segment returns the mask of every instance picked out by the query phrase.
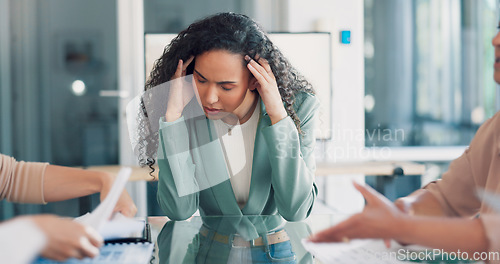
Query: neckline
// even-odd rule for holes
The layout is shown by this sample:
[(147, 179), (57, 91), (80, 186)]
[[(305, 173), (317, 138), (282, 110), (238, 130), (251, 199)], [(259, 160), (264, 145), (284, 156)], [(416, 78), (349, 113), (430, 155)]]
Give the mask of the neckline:
[(257, 98), (257, 102), (256, 100), (254, 107), (253, 105), (253, 110), (252, 110), (248, 112), (252, 114), (250, 116), (244, 123), (240, 123), (238, 119), (238, 121), (236, 124), (232, 125), (228, 123), (224, 122), (224, 120), (220, 119), (219, 118), (220, 123), (221, 121), (225, 127), (229, 129), (232, 129), (237, 126), (243, 127), (247, 126), (247, 124), (251, 123), (251, 120), (255, 119), (255, 118), (258, 114), (256, 113), (260, 112), (260, 107), (258, 107), (260, 102), (260, 98)]
[[(252, 117), (255, 112), (256, 109), (259, 103), (260, 99), (260, 98), (258, 95), (255, 101), (251, 107), (248, 113), (247, 112), (243, 118), (238, 120), (239, 125), (240, 124), (244, 124), (248, 122)], [(246, 119), (244, 122), (240, 122), (240, 120), (243, 120)]]

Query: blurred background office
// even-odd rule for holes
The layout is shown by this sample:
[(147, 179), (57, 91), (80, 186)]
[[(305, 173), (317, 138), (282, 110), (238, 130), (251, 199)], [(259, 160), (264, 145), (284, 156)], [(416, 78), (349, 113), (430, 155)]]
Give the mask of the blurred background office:
[[(128, 137), (124, 110), (127, 103), (142, 90), (145, 79), (144, 34), (159, 33), (177, 33), (196, 20), (217, 12), (230, 11), (246, 14), (260, 22), (268, 32), (329, 32), (331, 37), (331, 48), (324, 53), (331, 58), (331, 86), (317, 88), (331, 93), (322, 122), (328, 124), (328, 135), (318, 141), (316, 155), (319, 162), (347, 162), (359, 160), (402, 160), (426, 163), (427, 170), (422, 179), (422, 184), (438, 177), (447, 168), (449, 161), (459, 156), (482, 123), (499, 109), (499, 93), (492, 77), (494, 54), (491, 44), (498, 22), (498, 2), (494, 0), (309, 0), (190, 0), (186, 1), (170, 0), (0, 0), (0, 152), (27, 161), (43, 161), (66, 166), (135, 165)], [(319, 197), (328, 209), (348, 211), (361, 206), (362, 198), (350, 189), (351, 174), (317, 178), (322, 191)], [(5, 219), (19, 214), (49, 212), (72, 216), (80, 215), (79, 200), (42, 206), (1, 203), (0, 218)], [(136, 182), (128, 186), (143, 214), (161, 214), (155, 204), (155, 183)], [(349, 43), (341, 41), (341, 31), (350, 33)], [(348, 195), (353, 195), (352, 203), (344, 203)], [(97, 203), (93, 197), (92, 208)]]

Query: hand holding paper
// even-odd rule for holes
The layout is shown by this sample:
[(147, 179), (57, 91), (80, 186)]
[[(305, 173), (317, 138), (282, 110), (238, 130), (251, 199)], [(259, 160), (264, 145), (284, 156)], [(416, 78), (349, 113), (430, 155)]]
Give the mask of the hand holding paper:
[(129, 168), (122, 168), (118, 174), (109, 193), (106, 197), (92, 213), (88, 213), (74, 220), (76, 221), (89, 226), (98, 231), (104, 239), (111, 239), (125, 236), (131, 233), (140, 232), (144, 226), (142, 222), (137, 220), (125, 217), (119, 213), (113, 214), (113, 210), (120, 196), (124, 189), (132, 170)]

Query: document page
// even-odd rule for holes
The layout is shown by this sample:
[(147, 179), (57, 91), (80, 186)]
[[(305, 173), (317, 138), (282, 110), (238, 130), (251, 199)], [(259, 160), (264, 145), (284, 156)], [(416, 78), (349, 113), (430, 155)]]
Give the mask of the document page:
[(105, 240), (118, 238), (127, 236), (133, 233), (141, 232), (144, 227), (144, 221), (126, 217), (119, 213), (113, 214), (113, 210), (120, 196), (123, 191), (132, 171), (131, 168), (125, 167), (120, 170), (110, 191), (104, 200), (90, 213), (88, 213), (75, 219), (75, 221), (85, 224), (92, 227), (100, 233)]

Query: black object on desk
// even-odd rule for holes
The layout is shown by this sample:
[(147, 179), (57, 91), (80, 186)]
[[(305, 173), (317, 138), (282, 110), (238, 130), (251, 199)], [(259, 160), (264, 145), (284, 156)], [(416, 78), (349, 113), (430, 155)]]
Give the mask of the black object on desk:
[(421, 187), (421, 175), (405, 175), (402, 167), (396, 166), (393, 171), (393, 175), (373, 176), (365, 176), (365, 182), (377, 191), (385, 196), (390, 200), (393, 201), (398, 198), (406, 196), (410, 194)]
[(141, 232), (137, 234), (131, 234), (130, 236), (126, 237), (110, 239), (104, 241), (105, 244), (118, 243), (152, 243), (151, 236), (150, 224), (145, 222), (145, 226), (142, 232)]

